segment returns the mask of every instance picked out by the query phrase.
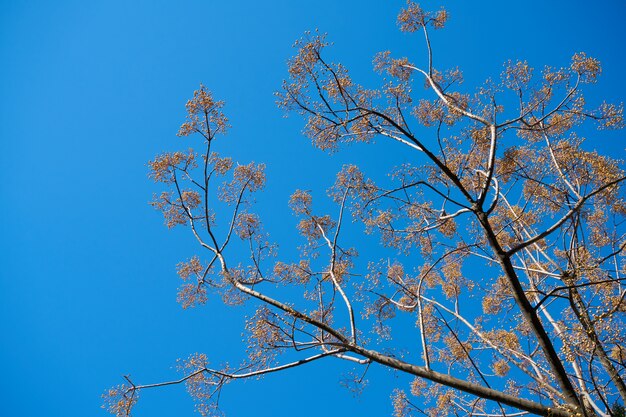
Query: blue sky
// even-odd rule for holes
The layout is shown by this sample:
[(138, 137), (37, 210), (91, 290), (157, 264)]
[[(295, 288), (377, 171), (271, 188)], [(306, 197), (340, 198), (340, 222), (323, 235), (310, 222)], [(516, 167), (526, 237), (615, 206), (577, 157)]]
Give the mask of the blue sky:
[[(184, 119), (184, 104), (201, 82), (227, 103), (225, 109), (233, 127), (219, 144), (219, 152), (242, 162), (259, 161), (268, 164), (268, 190), (257, 197), (267, 229), (280, 245), (281, 255), (293, 257), (296, 219), (288, 212), (287, 199), (295, 188), (318, 190), (320, 197), (344, 162), (384, 168), (406, 158), (396, 146), (353, 146), (331, 157), (313, 148), (300, 133), (303, 123), (296, 115), (284, 119), (272, 93), (280, 88), (293, 42), (306, 30), (318, 28), (333, 40), (332, 60), (344, 62), (362, 84), (379, 82), (370, 70), (373, 54), (386, 49), (423, 61), (422, 39), (398, 32), (394, 21), (403, 1), (164, 1), (0, 1), (0, 165), (4, 169), (0, 186), (0, 367), (1, 416), (104, 416), (99, 395), (108, 387), (123, 382), (121, 376), (128, 372), (140, 383), (173, 378), (176, 359), (203, 351), (217, 363), (240, 360), (243, 355), (240, 341), (246, 308), (224, 308), (215, 297), (206, 307), (183, 311), (176, 301), (175, 265), (197, 251), (186, 230), (166, 231), (161, 216), (146, 204), (159, 189), (148, 180), (146, 162), (161, 151), (189, 148), (189, 141), (174, 136)], [(626, 2), (609, 0), (593, 7), (582, 1), (470, 2), (446, 1), (451, 18), (448, 28), (433, 35), (436, 64), (444, 68), (458, 65), (465, 73), (468, 86), (500, 73), (504, 60), (522, 58), (537, 66), (566, 66), (573, 52), (584, 51), (603, 62), (603, 75), (590, 100), (622, 101), (626, 97), (624, 41)], [(367, 377), (371, 382), (363, 396), (355, 398), (337, 382), (349, 368), (331, 361), (255, 381), (228, 385), (221, 402), (229, 416), (320, 415), (390, 415), (390, 391), (400, 380), (392, 373), (374, 368)], [(194, 416), (192, 402), (180, 387), (144, 393), (136, 416)], [(623, 133), (614, 133), (590, 145), (623, 158)]]

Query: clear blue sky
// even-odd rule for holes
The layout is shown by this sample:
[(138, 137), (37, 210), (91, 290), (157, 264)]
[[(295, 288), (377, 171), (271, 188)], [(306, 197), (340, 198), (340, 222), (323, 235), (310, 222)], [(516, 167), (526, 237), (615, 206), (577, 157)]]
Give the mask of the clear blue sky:
[[(159, 189), (147, 179), (146, 162), (162, 150), (186, 149), (190, 144), (174, 135), (184, 119), (184, 104), (201, 82), (224, 100), (233, 127), (218, 151), (244, 163), (253, 160), (268, 164), (268, 190), (257, 198), (267, 226), (286, 257), (295, 254), (293, 219), (285, 203), (295, 188), (324, 190), (342, 163), (361, 163), (367, 167), (400, 159), (397, 148), (353, 146), (331, 157), (313, 148), (300, 134), (303, 122), (296, 117), (283, 118), (272, 97), (285, 76), (292, 43), (306, 30), (318, 28), (333, 40), (332, 60), (341, 60), (364, 85), (377, 79), (371, 73), (371, 59), (377, 51), (386, 50), (423, 59), (422, 39), (399, 33), (394, 22), (403, 1), (348, 0), (286, 1), (149, 1), (145, 0), (19, 1), (0, 0), (0, 249), (0, 416), (104, 416), (99, 395), (108, 387), (123, 382), (121, 375), (129, 372), (137, 382), (148, 383), (173, 377), (176, 358), (203, 351), (217, 364), (227, 360), (236, 363), (243, 355), (240, 341), (246, 308), (226, 309), (214, 298), (205, 308), (183, 311), (176, 301), (175, 264), (195, 254), (196, 247), (184, 230), (169, 232), (163, 227), (161, 216), (146, 204)], [(447, 28), (433, 36), (437, 63), (444, 68), (457, 65), (465, 72), (467, 85), (500, 74), (504, 60), (522, 58), (539, 67), (567, 65), (573, 52), (584, 51), (602, 61), (605, 72), (590, 98), (621, 102), (626, 96), (625, 69), (626, 2), (606, 0), (593, 7), (583, 1), (468, 2), (459, 0), (445, 3), (452, 17)], [(331, 361), (254, 381), (230, 384), (223, 393), (222, 406), (229, 416), (345, 415), (390, 416), (389, 394), (399, 380), (389, 371), (372, 370), (364, 396), (355, 398), (338, 384), (344, 366)], [(144, 393), (135, 413), (137, 417), (194, 416), (193, 406), (182, 387)], [(623, 158), (623, 137), (621, 132), (592, 145)]]

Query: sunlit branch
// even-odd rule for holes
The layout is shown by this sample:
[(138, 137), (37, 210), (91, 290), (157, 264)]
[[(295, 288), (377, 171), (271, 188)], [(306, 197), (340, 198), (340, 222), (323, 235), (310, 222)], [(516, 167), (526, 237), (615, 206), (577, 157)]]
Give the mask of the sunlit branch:
[(396, 135), (392, 134), (381, 128), (377, 128), (377, 133), (382, 134), (380, 135), (386, 136), (395, 140), (414, 149), (418, 151), (423, 152), (424, 150), (421, 146), (410, 142)]
[(556, 107), (544, 115), (539, 119), (530, 124), (525, 123), (522, 118), (522, 122), (527, 125), (533, 127), (537, 125), (541, 124), (549, 117), (561, 110), (561, 109), (569, 100), (578, 89), (580, 82), (580, 76), (578, 73), (575, 85), (570, 89), (568, 93)]
[(218, 256), (224, 273), (228, 279), (237, 289), (246, 294), (281, 310), (286, 313), (292, 316), (316, 327), (330, 334), (346, 345), (350, 344), (349, 340), (347, 339), (340, 333), (328, 325), (305, 314), (284, 303), (279, 301), (260, 292), (248, 287), (233, 277), (228, 268), (222, 253), (219, 253)]
[(515, 118), (508, 120), (503, 123), (497, 125), (497, 128), (503, 128), (509, 125), (521, 122), (527, 126), (531, 128), (539, 124), (543, 123), (546, 119), (560, 110), (567, 102), (578, 89), (580, 82), (580, 76), (578, 75), (575, 85), (568, 92), (558, 105), (550, 111), (542, 116), (540, 119), (535, 121), (531, 124), (527, 123), (524, 119), (534, 111), (536, 110), (538, 106), (545, 103), (547, 101), (544, 99), (542, 100), (523, 114)]
[(481, 192), (482, 202), (486, 197), (487, 193), (492, 181), (494, 184), (494, 195), (492, 201), (489, 208), (485, 212), (488, 214), (494, 210), (497, 205), (500, 195), (500, 190), (499, 181), (493, 177), (493, 170), (490, 171), (492, 175), (490, 175), (482, 170), (475, 170), (480, 174), (484, 175), (486, 177), (486, 181), (485, 186)]
[[(196, 239), (200, 244), (203, 247), (215, 253), (217, 248), (207, 245), (203, 240), (198, 233), (195, 226), (194, 217), (192, 213), (190, 208), (185, 204), (181, 190), (177, 180), (176, 181), (176, 176), (174, 173), (174, 183), (183, 209), (189, 220), (191, 229)], [(207, 217), (206, 222), (207, 220), (207, 224), (209, 220)]]
[(234, 208), (233, 213), (226, 236), (224, 242), (218, 251), (222, 252), (230, 241), (234, 228), (236, 220), (242, 201), (245, 192), (248, 186), (250, 181), (249, 180), (244, 183), (238, 195), (237, 201)]
[[(550, 385), (546, 383), (544, 375), (548, 374), (546, 369), (541, 368), (537, 362), (533, 360), (531, 356), (527, 355), (520, 351), (508, 348), (505, 349), (493, 343), (480, 329), (473, 325), (464, 317), (456, 311), (449, 308), (435, 300), (421, 295), (421, 299), (434, 305), (452, 315), (463, 324), (484, 343), (492, 349), (504, 357), (508, 362), (513, 364), (532, 378), (544, 388), (549, 390), (558, 397), (562, 395)], [(527, 362), (535, 370), (535, 374), (526, 367), (512, 356), (517, 356), (522, 360)]]
[(426, 331), (424, 321), (424, 315), (421, 296), (423, 283), (426, 277), (426, 274), (423, 274), (419, 282), (417, 290), (417, 296), (418, 320), (420, 332), (420, 336), (422, 347), (424, 363), (426, 368), (430, 370), (430, 360), (428, 347), (426, 337)]
[(564, 174), (555, 156), (553, 148), (551, 144), (548, 136), (545, 132), (545, 129), (542, 123), (541, 127), (543, 135), (553, 163), (561, 179), (578, 199), (582, 198), (579, 193), (573, 186)]
[(419, 68), (412, 65), (407, 64), (403, 64), (402, 66), (409, 69), (419, 72), (425, 76), (430, 85), (433, 89), (439, 98), (443, 101), (446, 106), (463, 115), (471, 119), (479, 122), (487, 126), (491, 126), (491, 124), (485, 119), (468, 111), (461, 108), (450, 102), (448, 98), (435, 81), (431, 75)]
[(359, 346), (353, 346), (352, 350), (376, 362), (386, 366), (454, 388), (491, 400), (500, 402), (518, 409), (545, 416), (571, 417), (571, 412), (565, 409), (559, 408), (554, 408), (496, 390), (492, 389), (423, 367), (413, 365), (398, 359), (384, 355), (376, 351), (363, 348)]
[(426, 187), (440, 196), (445, 200), (443, 201), (449, 201), (458, 206), (462, 208), (457, 215), (471, 210), (470, 208), (454, 199), (443, 193), (435, 187), (430, 184), (426, 181), (421, 180), (409, 184), (405, 184), (401, 186), (391, 190), (385, 192), (367, 201), (363, 208), (367, 208), (369, 204), (381, 198), (388, 196), (397, 192), (406, 190), (415, 186), (422, 185)]
[(161, 387), (171, 385), (180, 384), (200, 374), (205, 373), (229, 379), (244, 379), (267, 374), (272, 373), (306, 364), (322, 358), (339, 354), (345, 351), (345, 349), (336, 349), (328, 352), (325, 352), (311, 356), (310, 357), (278, 366), (244, 373), (230, 373), (204, 367), (197, 370), (177, 380), (151, 384), (141, 385), (134, 385), (129, 391), (133, 390), (137, 391), (138, 390)]
[(556, 293), (561, 291), (570, 290), (576, 288), (581, 288), (608, 283), (614, 283), (626, 280), (626, 278), (612, 278), (612, 279), (576, 284), (567, 285), (556, 287), (551, 290), (547, 293), (545, 293), (535, 290), (536, 292), (540, 292), (543, 296), (538, 302), (535, 306), (535, 309), (539, 309), (542, 304), (552, 296)]
[[(492, 179), (494, 175), (495, 169), (496, 154), (497, 134), (496, 126), (492, 124), (489, 125), (490, 139), (489, 153), (488, 158), (486, 179), (485, 184), (480, 193), (477, 199), (477, 205), (482, 206), (485, 199), (491, 186)], [(491, 207), (495, 207), (497, 199), (498, 193), (496, 192), (494, 197), (494, 201)], [(497, 181), (495, 186), (498, 187)], [(486, 211), (488, 212), (492, 210), (491, 209)]]
[(474, 201), (471, 195), (465, 188), (457, 176), (453, 173), (449, 167), (442, 163), (440, 159), (420, 141), (408, 131), (398, 124), (391, 118), (387, 115), (376, 110), (362, 108), (362, 110), (369, 112), (385, 120), (397, 129), (406, 137), (410, 139), (410, 141), (420, 148), (433, 163), (450, 179), (463, 195), (467, 198), (469, 202), (473, 203)]
[(336, 252), (337, 240), (343, 217), (343, 213), (348, 189), (346, 189), (340, 207), (340, 213), (335, 236), (332, 242), (330, 240), (327, 236), (322, 226), (316, 222), (318, 228), (324, 240), (325, 240), (331, 251), (331, 263), (329, 271), (329, 276), (330, 276), (334, 286), (340, 294), (345, 304), (348, 311), (351, 331), (351, 336), (354, 343), (356, 343), (356, 329), (354, 313), (352, 305), (346, 294), (335, 275)]
[[(460, 339), (457, 334), (452, 328), (437, 307), (435, 307), (448, 331), (452, 334), (455, 340), (461, 347), (465, 355), (470, 362), (484, 384), (489, 388), (491, 387), (484, 375), (476, 363), (463, 343)], [(498, 401), (498, 405), (501, 410), (503, 415), (505, 414), (502, 406)]]
[(519, 244), (507, 251), (507, 256), (511, 256), (522, 249), (535, 243), (545, 238), (557, 230), (581, 208), (586, 201), (610, 187), (618, 184), (626, 179), (626, 177), (622, 177), (609, 182), (601, 186), (594, 191), (580, 198), (576, 204), (562, 217), (550, 227), (543, 232)]

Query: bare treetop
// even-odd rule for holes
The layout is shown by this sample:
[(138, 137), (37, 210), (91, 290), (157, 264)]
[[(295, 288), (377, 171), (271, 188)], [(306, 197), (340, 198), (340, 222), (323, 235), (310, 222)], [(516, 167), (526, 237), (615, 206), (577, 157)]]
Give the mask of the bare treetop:
[[(334, 213), (319, 213), (312, 192), (296, 189), (288, 203), (299, 220), (297, 230), (304, 239), (299, 260), (278, 260), (277, 248), (263, 228), (261, 216), (253, 212), (254, 197), (266, 184), (263, 164), (239, 165), (214, 153), (214, 139), (226, 132), (228, 121), (219, 102), (202, 85), (187, 104), (188, 116), (178, 135), (198, 137), (196, 150), (163, 154), (150, 162), (150, 177), (169, 188), (151, 203), (164, 214), (167, 227), (186, 225), (198, 244), (198, 253), (177, 267), (183, 284), (177, 298), (185, 309), (201, 305), (216, 293), (228, 304), (249, 304), (257, 309), (246, 325), (249, 358), (242, 364), (224, 369), (211, 368), (202, 353), (181, 362), (179, 380), (141, 385), (131, 380), (105, 394), (108, 409), (117, 416), (129, 415), (141, 390), (184, 382), (203, 416), (218, 412), (219, 394), (227, 382), (301, 366), (332, 357), (354, 363), (357, 386), (370, 366), (384, 366), (415, 377), (410, 387), (397, 387), (392, 400), (396, 416), (420, 415), (515, 416), (530, 414), (549, 416), (618, 416), (626, 402), (625, 277), (624, 249), (626, 241), (622, 162), (590, 150), (580, 132), (586, 123), (594, 123), (599, 130), (623, 128), (623, 106), (606, 103), (589, 108), (583, 94), (602, 74), (599, 61), (582, 53), (575, 54), (567, 67), (536, 70), (523, 61), (507, 61), (499, 80), (488, 80), (470, 93), (462, 89), (462, 70), (439, 68), (429, 39), (431, 29), (442, 29), (449, 17), (445, 10), (430, 12), (409, 1), (396, 21), (401, 31), (423, 33), (428, 66), (421, 69), (407, 57), (395, 57), (388, 51), (377, 54), (372, 66), (384, 79), (382, 87), (370, 89), (353, 81), (346, 67), (327, 58), (327, 36), (311, 32), (295, 43), (296, 54), (288, 63), (288, 77), (278, 95), (279, 106), (306, 119), (304, 132), (315, 147), (330, 152), (340, 151), (344, 144), (394, 141), (404, 146), (412, 161), (395, 168), (388, 177), (371, 178), (357, 166), (345, 165), (326, 194), (336, 206)], [(358, 258), (368, 240), (346, 235), (346, 220), (361, 222), (363, 233), (379, 235), (381, 257)], [(399, 329), (415, 341), (406, 355), (394, 354), (393, 329), (401, 315), (409, 315), (416, 326)], [(397, 259), (384, 256), (391, 249)]]

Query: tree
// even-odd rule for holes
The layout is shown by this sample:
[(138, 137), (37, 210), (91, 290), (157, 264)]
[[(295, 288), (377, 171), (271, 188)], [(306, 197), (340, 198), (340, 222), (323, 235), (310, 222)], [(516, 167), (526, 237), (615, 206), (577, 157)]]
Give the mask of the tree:
[[(252, 303), (258, 309), (247, 323), (249, 359), (238, 368), (210, 369), (206, 355), (197, 354), (182, 362), (180, 380), (144, 385), (129, 380), (105, 394), (108, 409), (117, 416), (129, 415), (142, 389), (185, 383), (203, 416), (217, 411), (217, 397), (226, 383), (288, 369), (335, 356), (365, 370), (373, 364), (415, 376), (409, 395), (400, 388), (393, 393), (396, 416), (457, 414), (479, 416), (536, 414), (562, 416), (616, 415), (626, 401), (624, 319), (626, 313), (624, 202), (622, 184), (626, 178), (619, 162), (589, 149), (576, 131), (591, 122), (601, 130), (623, 128), (623, 107), (606, 103), (590, 109), (582, 95), (600, 76), (600, 62), (582, 53), (575, 54), (568, 68), (545, 68), (539, 75), (525, 62), (507, 62), (499, 81), (489, 80), (472, 92), (465, 91), (460, 69), (438, 70), (430, 42), (431, 31), (445, 27), (447, 11), (428, 12), (409, 1), (397, 18), (401, 31), (424, 33), (428, 66), (424, 68), (384, 51), (374, 58), (374, 69), (385, 77), (382, 88), (368, 89), (353, 81), (345, 67), (326, 60), (326, 36), (311, 32), (296, 43), (297, 53), (289, 63), (289, 78), (278, 95), (279, 105), (306, 118), (305, 132), (315, 146), (331, 153), (351, 142), (369, 143), (376, 138), (400, 142), (416, 161), (395, 168), (389, 178), (370, 179), (356, 166), (344, 166), (327, 194), (337, 207), (332, 215), (314, 210), (312, 193), (298, 189), (290, 198), (291, 209), (301, 219), (297, 229), (305, 240), (300, 259), (293, 263), (276, 261), (276, 248), (263, 229), (260, 217), (253, 212), (253, 195), (266, 185), (263, 164), (237, 165), (213, 151), (229, 124), (222, 106), (203, 85), (187, 103), (188, 120), (180, 127), (179, 136), (195, 136), (201, 143), (201, 151), (165, 153), (150, 161), (151, 178), (169, 187), (151, 203), (163, 213), (168, 227), (188, 226), (202, 253), (177, 266), (183, 283), (177, 298), (185, 309), (206, 303), (209, 291), (220, 294), (226, 304)], [(396, 259), (368, 259), (366, 272), (356, 250), (343, 244), (348, 217), (363, 224), (365, 233), (379, 235), (381, 247), (393, 249)], [(400, 314), (414, 319), (417, 344), (406, 360), (392, 350), (391, 330)], [(428, 91), (417, 99), (412, 87), (423, 80)], [(217, 217), (218, 204), (229, 206), (230, 216)], [(427, 134), (417, 134), (417, 124), (429, 129)]]

